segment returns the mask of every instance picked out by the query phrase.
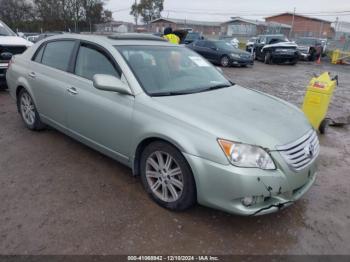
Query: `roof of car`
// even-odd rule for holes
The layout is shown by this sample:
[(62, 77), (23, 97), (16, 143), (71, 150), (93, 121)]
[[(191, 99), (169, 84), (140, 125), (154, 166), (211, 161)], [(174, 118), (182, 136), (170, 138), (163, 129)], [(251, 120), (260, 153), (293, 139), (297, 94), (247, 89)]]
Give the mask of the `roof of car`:
[(264, 35), (260, 35), (258, 36), (272, 37), (276, 37), (285, 36), (282, 34), (262, 34)]
[(118, 34), (106, 36), (104, 35), (86, 35), (80, 34), (64, 33), (66, 34), (61, 34), (50, 37), (44, 40), (65, 39), (73, 39), (89, 41), (102, 44), (119, 45), (154, 45), (175, 46), (159, 37), (147, 34), (129, 33)]

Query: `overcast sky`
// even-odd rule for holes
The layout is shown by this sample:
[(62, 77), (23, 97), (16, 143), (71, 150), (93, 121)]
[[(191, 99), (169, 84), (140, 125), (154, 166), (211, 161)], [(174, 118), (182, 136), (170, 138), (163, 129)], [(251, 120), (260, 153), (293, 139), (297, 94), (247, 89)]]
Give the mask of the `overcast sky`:
[[(227, 21), (232, 16), (239, 16), (254, 19), (262, 19), (267, 16), (288, 11), (291, 12), (296, 8), (296, 13), (299, 13), (331, 21), (335, 21), (338, 15), (339, 20), (350, 22), (350, 0), (246, 0), (248, 1), (236, 0), (164, 0), (164, 6), (163, 17), (198, 20), (211, 21)], [(133, 21), (133, 17), (129, 15), (130, 7), (135, 0), (108, 0), (106, 7), (114, 12), (113, 16), (115, 20)], [(345, 14), (341, 11), (349, 11)], [(337, 12), (336, 16), (333, 12)]]

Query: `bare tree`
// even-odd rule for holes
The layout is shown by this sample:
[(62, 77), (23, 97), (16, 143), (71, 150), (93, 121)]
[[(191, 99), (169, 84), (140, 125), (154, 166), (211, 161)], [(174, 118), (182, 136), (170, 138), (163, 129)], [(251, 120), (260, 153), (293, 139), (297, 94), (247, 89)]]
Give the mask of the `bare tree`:
[(136, 21), (137, 20), (140, 14), (144, 23), (148, 24), (153, 20), (161, 17), (161, 12), (163, 11), (164, 7), (164, 0), (141, 0), (140, 3), (135, 2), (131, 7), (131, 11), (130, 14), (134, 16)]

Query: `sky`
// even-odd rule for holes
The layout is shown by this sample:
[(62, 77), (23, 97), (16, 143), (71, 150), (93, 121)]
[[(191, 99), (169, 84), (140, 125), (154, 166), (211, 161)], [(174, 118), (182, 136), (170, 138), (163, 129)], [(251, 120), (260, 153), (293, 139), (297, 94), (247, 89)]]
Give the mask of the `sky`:
[[(164, 0), (164, 6), (163, 17), (186, 19), (208, 21), (227, 21), (233, 16), (238, 16), (253, 19), (263, 20), (264, 17), (275, 14), (285, 12), (293, 12), (293, 9), (296, 8), (296, 12), (304, 15), (316, 17), (334, 22), (338, 16), (340, 21), (345, 21), (350, 22), (350, 0), (245, 0), (182, 0)], [(133, 22), (133, 17), (129, 15), (130, 7), (135, 0), (107, 0), (106, 8), (112, 10), (114, 19)]]

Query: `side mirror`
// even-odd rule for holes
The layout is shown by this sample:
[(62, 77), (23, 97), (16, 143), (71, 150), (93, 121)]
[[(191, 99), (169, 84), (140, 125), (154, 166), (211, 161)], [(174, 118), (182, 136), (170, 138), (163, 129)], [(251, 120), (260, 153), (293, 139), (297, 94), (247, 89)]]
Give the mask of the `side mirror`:
[(109, 75), (99, 74), (97, 74), (93, 76), (93, 84), (95, 88), (100, 90), (116, 92), (121, 94), (132, 95), (128, 85), (123, 82), (119, 79), (113, 76)]

